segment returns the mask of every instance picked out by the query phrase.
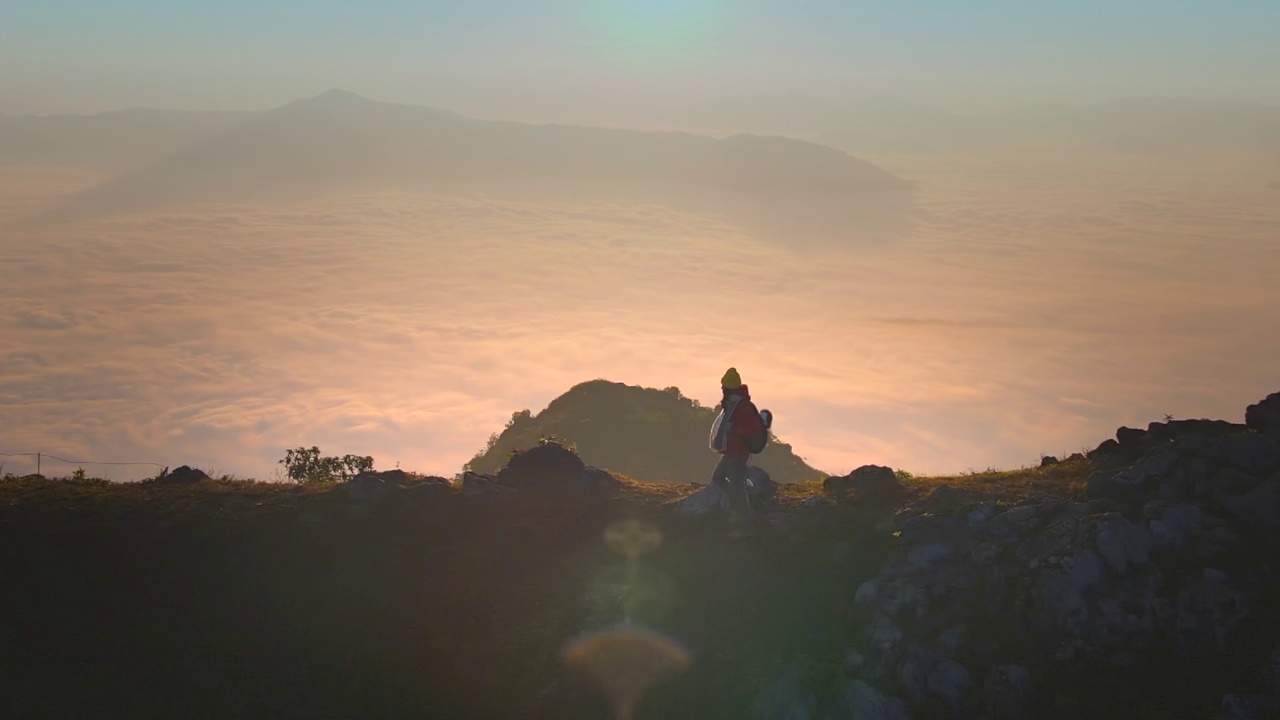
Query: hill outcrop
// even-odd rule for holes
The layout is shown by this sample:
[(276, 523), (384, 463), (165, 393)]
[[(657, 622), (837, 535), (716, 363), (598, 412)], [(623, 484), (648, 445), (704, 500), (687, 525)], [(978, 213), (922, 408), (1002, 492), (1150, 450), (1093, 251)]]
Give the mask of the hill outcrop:
[[(495, 473), (506, 464), (514, 451), (536, 447), (542, 438), (554, 438), (573, 446), (585, 463), (642, 481), (661, 483), (708, 483), (717, 455), (707, 447), (707, 435), (717, 411), (682, 395), (676, 387), (660, 390), (595, 379), (573, 387), (535, 415), (526, 410), (515, 414), (506, 428), (492, 438), (489, 447), (468, 463), (468, 469), (480, 473)], [(764, 469), (776, 483), (793, 483), (819, 479), (826, 476), (796, 456), (791, 446), (774, 438), (761, 454), (753, 457), (751, 463)]]

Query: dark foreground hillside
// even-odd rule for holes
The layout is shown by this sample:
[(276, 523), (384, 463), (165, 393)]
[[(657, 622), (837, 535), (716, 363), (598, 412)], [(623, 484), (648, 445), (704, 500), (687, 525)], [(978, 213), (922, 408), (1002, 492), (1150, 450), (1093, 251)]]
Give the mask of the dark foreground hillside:
[[(840, 640), (852, 630), (852, 594), (882, 559), (887, 539), (832, 522), (768, 541), (731, 540), (716, 518), (675, 518), (659, 506), (668, 496), (629, 488), (614, 498), (505, 501), (419, 487), (361, 501), (350, 488), (264, 488), (207, 481), (191, 486), (99, 486), (22, 479), (0, 485), (0, 563), (6, 570), (0, 597), (5, 652), (0, 661), (0, 690), (11, 717), (538, 718), (607, 718), (608, 708), (595, 688), (568, 673), (558, 659), (564, 644), (583, 631), (606, 628), (629, 616), (680, 641), (696, 659), (690, 671), (651, 694), (641, 717), (741, 716), (763, 674), (801, 655), (814, 663), (837, 656)], [(626, 589), (629, 560), (609, 550), (602, 535), (613, 521), (646, 518), (662, 531), (664, 543), (635, 566), (638, 588)]]
[(607, 718), (612, 711), (598, 687), (560, 661), (567, 642), (624, 624), (675, 640), (689, 666), (642, 697), (637, 718), (751, 718), (897, 720), (908, 718), (1149, 718), (1246, 720), (1280, 717), (1280, 400), (1280, 393), (1249, 409), (1247, 425), (1197, 419), (1123, 429), (1088, 455), (1010, 472), (915, 480), (872, 465), (821, 483), (784, 485), (761, 504), (767, 530), (755, 537), (734, 537), (713, 505), (672, 502), (699, 488), (637, 483), (584, 466), (554, 443), (520, 454), (496, 476), (466, 475), (460, 485), (393, 472), (312, 488), (173, 479), (130, 485), (20, 479), (0, 483), (0, 643), (0, 685), (7, 717)]

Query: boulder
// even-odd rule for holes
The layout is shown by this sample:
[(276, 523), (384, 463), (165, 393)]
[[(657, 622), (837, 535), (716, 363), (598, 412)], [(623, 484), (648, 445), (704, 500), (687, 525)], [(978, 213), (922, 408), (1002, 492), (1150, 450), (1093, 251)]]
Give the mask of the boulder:
[(1115, 574), (1122, 576), (1128, 574), (1130, 568), (1146, 565), (1150, 560), (1148, 552), (1150, 539), (1146, 531), (1140, 526), (1135, 525), (1119, 514), (1112, 514), (1103, 518), (1098, 526), (1095, 538), (1097, 551)]
[(817, 704), (816, 694), (802, 682), (798, 671), (794, 668), (790, 668), (777, 678), (763, 684), (752, 705), (751, 716), (763, 720), (811, 720), (814, 716), (814, 709)]
[(536, 447), (513, 453), (510, 461), (493, 477), (499, 484), (512, 488), (534, 493), (615, 494), (621, 486), (617, 479), (605, 471), (585, 465), (575, 452), (554, 441), (544, 441)]
[[(697, 491), (671, 504), (672, 509), (679, 514), (694, 516), (729, 511), (730, 507), (729, 497), (722, 487), (715, 483), (709, 483)], [(761, 511), (775, 499), (778, 487), (763, 468), (751, 466), (747, 468), (748, 496), (753, 510)]]
[(1270, 692), (1280, 698), (1280, 648), (1277, 648), (1269, 657), (1263, 671), (1264, 680)]
[(1055, 456), (1042, 456), (1040, 463), (1040, 467), (1047, 467), (1059, 464), (1061, 461)]
[(1241, 468), (1270, 468), (1280, 461), (1280, 443), (1273, 436), (1252, 432), (1237, 432), (1230, 434), (1224, 434), (1209, 436), (1204, 448), (1197, 448), (1201, 454), (1222, 463)]
[(1224, 467), (1210, 477), (1205, 478), (1197, 485), (1196, 496), (1203, 498), (1213, 498), (1225, 495), (1236, 495), (1245, 493), (1256, 487), (1262, 481), (1257, 476), (1234, 467)]
[(494, 476), (499, 483), (514, 487), (527, 484), (557, 483), (582, 473), (586, 466), (575, 452), (556, 442), (545, 441), (529, 449), (514, 452), (506, 465)]
[(1113, 454), (1120, 449), (1120, 444), (1114, 439), (1109, 438), (1101, 442), (1097, 447), (1086, 454), (1086, 457), (1090, 459), (1103, 459)]
[(211, 480), (212, 478), (202, 470), (185, 465), (177, 468), (170, 472), (162, 474), (156, 478), (155, 482), (166, 484), (190, 484), (197, 483), (204, 480)]
[(1280, 703), (1261, 695), (1249, 695), (1229, 694), (1224, 696), (1222, 703), (1222, 712), (1220, 716), (1223, 720), (1269, 720), (1276, 717), (1280, 710)]
[(1238, 518), (1257, 526), (1270, 529), (1280, 528), (1280, 470), (1267, 481), (1262, 483), (1246, 494), (1221, 496), (1218, 501)]
[(992, 668), (985, 677), (982, 694), (982, 704), (985, 714), (993, 720), (1020, 720), (1029, 716), (1032, 695), (1032, 690), (1030, 673), (1026, 668), (1018, 665), (1006, 665)]
[(763, 468), (756, 466), (748, 466), (747, 471), (747, 491), (753, 507), (758, 510), (775, 499), (778, 489), (777, 485)]
[(973, 685), (972, 675), (964, 666), (954, 660), (931, 651), (916, 649), (903, 661), (898, 674), (899, 679), (916, 703), (931, 697), (947, 705), (953, 715), (960, 715), (965, 704), (966, 698)]
[(1125, 426), (1120, 426), (1116, 432), (1116, 438), (1119, 444), (1126, 445), (1136, 442), (1146, 436), (1147, 430), (1132, 428)]
[(1252, 429), (1275, 436), (1280, 434), (1280, 392), (1270, 394), (1258, 403), (1247, 406), (1245, 414), (1245, 424)]
[(388, 485), (376, 472), (359, 473), (347, 481), (347, 488), (353, 499), (359, 502), (367, 502), (381, 497)]
[(1224, 651), (1230, 633), (1249, 615), (1249, 603), (1244, 593), (1236, 587), (1225, 572), (1212, 568), (1205, 568), (1200, 576), (1188, 583), (1178, 594), (1174, 608), (1174, 638), (1185, 652)]
[(967, 498), (964, 492), (950, 485), (941, 484), (934, 487), (927, 496), (927, 504), (931, 510), (948, 511), (958, 508), (966, 502)]
[(907, 704), (899, 698), (886, 695), (862, 680), (854, 680), (843, 690), (841, 712), (837, 717), (841, 720), (910, 720), (910, 713)]
[(414, 476), (401, 469), (396, 468), (389, 470), (372, 473), (388, 485), (399, 486), (403, 486), (413, 482)]
[(493, 477), (468, 471), (463, 473), (460, 491), (463, 496), (470, 497), (512, 497), (518, 493), (515, 489), (499, 483)]
[(1165, 552), (1179, 551), (1191, 540), (1193, 536), (1208, 525), (1209, 518), (1200, 506), (1194, 503), (1186, 502), (1167, 508), (1160, 512), (1159, 517), (1149, 520), (1148, 527), (1153, 549)]
[(832, 494), (841, 495), (853, 492), (861, 496), (871, 496), (888, 494), (901, 490), (902, 485), (892, 468), (884, 466), (866, 465), (856, 469), (845, 476), (829, 477), (823, 482), (824, 491)]

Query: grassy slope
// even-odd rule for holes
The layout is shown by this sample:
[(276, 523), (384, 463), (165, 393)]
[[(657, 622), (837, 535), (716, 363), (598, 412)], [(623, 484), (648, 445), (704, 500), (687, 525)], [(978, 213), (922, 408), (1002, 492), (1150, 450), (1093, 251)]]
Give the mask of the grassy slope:
[[(598, 718), (607, 714), (594, 690), (561, 669), (556, 653), (576, 633), (617, 623), (627, 607), (635, 620), (681, 640), (696, 657), (691, 671), (651, 692), (641, 717), (742, 717), (760, 682), (785, 664), (798, 664), (818, 687), (846, 682), (838, 660), (845, 640), (857, 631), (851, 601), (858, 584), (879, 569), (892, 540), (873, 527), (941, 481), (996, 502), (1046, 492), (1077, 495), (1088, 469), (1081, 464), (944, 478), (912, 478), (904, 495), (881, 503), (846, 503), (797, 523), (820, 488), (816, 482), (783, 487), (773, 520), (791, 531), (750, 542), (728, 540), (721, 519), (677, 519), (661, 505), (695, 488), (628, 482), (621, 496), (604, 501), (480, 501), (413, 488), (394, 490), (378, 501), (360, 503), (346, 486), (306, 487), (215, 481), (188, 486), (25, 480), (0, 482), (0, 617), (4, 617), (0, 691), (18, 716), (301, 717), (471, 717)], [(610, 554), (600, 537), (612, 520), (637, 517), (651, 521), (666, 535), (663, 547), (634, 566), (644, 592), (623, 590), (625, 560)]]

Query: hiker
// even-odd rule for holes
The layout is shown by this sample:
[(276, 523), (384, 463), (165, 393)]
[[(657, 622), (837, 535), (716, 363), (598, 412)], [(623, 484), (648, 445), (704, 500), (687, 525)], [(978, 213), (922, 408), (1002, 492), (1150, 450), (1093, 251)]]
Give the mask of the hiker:
[(747, 491), (747, 462), (751, 452), (752, 439), (766, 431), (758, 411), (750, 398), (748, 388), (742, 381), (736, 368), (730, 367), (721, 379), (723, 397), (721, 402), (722, 414), (711, 439), (711, 447), (723, 455), (713, 471), (712, 480), (728, 494), (732, 515), (743, 531), (752, 532), (754, 518)]

